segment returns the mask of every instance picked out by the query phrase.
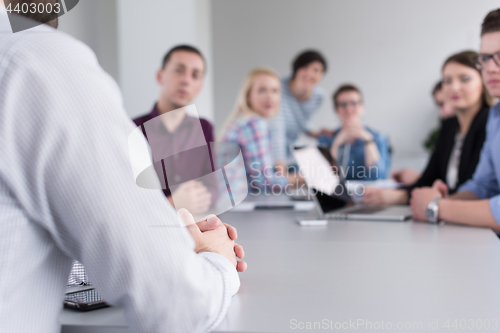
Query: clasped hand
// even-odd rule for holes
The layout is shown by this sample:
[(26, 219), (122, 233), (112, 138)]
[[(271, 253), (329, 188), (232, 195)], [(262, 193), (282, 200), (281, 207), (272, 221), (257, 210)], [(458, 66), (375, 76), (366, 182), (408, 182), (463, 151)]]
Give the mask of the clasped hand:
[(365, 141), (369, 141), (373, 140), (373, 135), (368, 131), (360, 124), (353, 122), (346, 122), (337, 136), (337, 144), (340, 145), (346, 143), (346, 142), (353, 143), (356, 139), (360, 139)]
[(448, 198), (448, 188), (446, 184), (442, 181), (438, 179), (434, 182), (432, 187), (427, 187), (417, 188), (412, 191), (412, 197), (410, 200), (410, 207), (412, 211), (414, 220), (427, 221), (426, 212), (427, 207), (431, 201), (437, 198)]
[(195, 253), (210, 252), (219, 253), (228, 259), (235, 267), (238, 272), (244, 272), (247, 267), (246, 262), (236, 260), (244, 258), (244, 252), (243, 247), (235, 242), (237, 238), (237, 230), (232, 226), (224, 223), (215, 215), (209, 215), (200, 221), (195, 222), (192, 214), (186, 209), (179, 209), (178, 214), (179, 218), (184, 222), (195, 242)]

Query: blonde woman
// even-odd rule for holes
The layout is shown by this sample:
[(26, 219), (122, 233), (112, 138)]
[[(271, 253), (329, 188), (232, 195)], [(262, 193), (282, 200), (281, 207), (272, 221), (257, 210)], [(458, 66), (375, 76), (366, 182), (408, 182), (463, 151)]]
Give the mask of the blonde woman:
[(251, 190), (261, 189), (269, 186), (278, 185), (284, 186), (293, 181), (282, 174), (274, 172), (274, 163), (272, 155), (270, 134), (268, 121), (274, 117), (280, 108), (281, 96), (281, 82), (276, 72), (268, 68), (256, 68), (249, 73), (244, 81), (239, 93), (234, 110), (223, 128), (221, 141), (235, 143), (241, 147), (247, 175), (248, 184)]

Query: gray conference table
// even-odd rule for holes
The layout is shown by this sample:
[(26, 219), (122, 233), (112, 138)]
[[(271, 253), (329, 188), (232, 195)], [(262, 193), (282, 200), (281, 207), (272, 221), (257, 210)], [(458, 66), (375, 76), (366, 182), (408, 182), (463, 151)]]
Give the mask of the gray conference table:
[[(221, 215), (222, 219), (238, 228), (239, 242), (245, 247), (248, 270), (241, 274), (241, 288), (233, 300), (225, 320), (215, 331), (220, 332), (286, 332), (312, 328), (366, 331), (393, 329), (420, 331), (480, 331), (478, 326), (489, 327), (489, 331), (500, 331), (500, 241), (492, 230), (451, 225), (436, 226), (418, 222), (377, 222), (343, 221), (331, 222), (325, 227), (300, 227), (295, 220), (302, 216), (315, 216), (315, 212), (297, 212), (289, 210), (269, 210), (240, 213), (228, 212)], [(61, 319), (63, 326), (62, 332), (129, 332), (122, 310), (118, 308), (109, 308), (86, 313), (64, 310)]]

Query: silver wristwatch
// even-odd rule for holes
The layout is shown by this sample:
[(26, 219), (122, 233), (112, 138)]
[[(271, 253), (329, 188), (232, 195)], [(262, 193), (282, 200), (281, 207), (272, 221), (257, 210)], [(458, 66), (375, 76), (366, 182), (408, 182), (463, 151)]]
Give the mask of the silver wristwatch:
[(441, 198), (438, 197), (431, 201), (428, 205), (426, 211), (426, 216), (429, 223), (437, 224), (439, 222), (438, 217), (439, 210), (438, 203)]

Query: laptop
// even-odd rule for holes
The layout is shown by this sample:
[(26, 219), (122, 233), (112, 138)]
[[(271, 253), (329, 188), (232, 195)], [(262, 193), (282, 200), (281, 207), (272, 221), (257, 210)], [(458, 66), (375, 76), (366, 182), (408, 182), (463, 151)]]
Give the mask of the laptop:
[(306, 183), (310, 190), (313, 199), (322, 219), (329, 220), (364, 220), (387, 221), (404, 221), (412, 218), (412, 213), (408, 206), (376, 206), (360, 204), (355, 204), (354, 200), (357, 194), (350, 192), (345, 184), (342, 171), (330, 153), (328, 148), (323, 146), (307, 146), (305, 147), (292, 147), (293, 154), (304, 177)]

